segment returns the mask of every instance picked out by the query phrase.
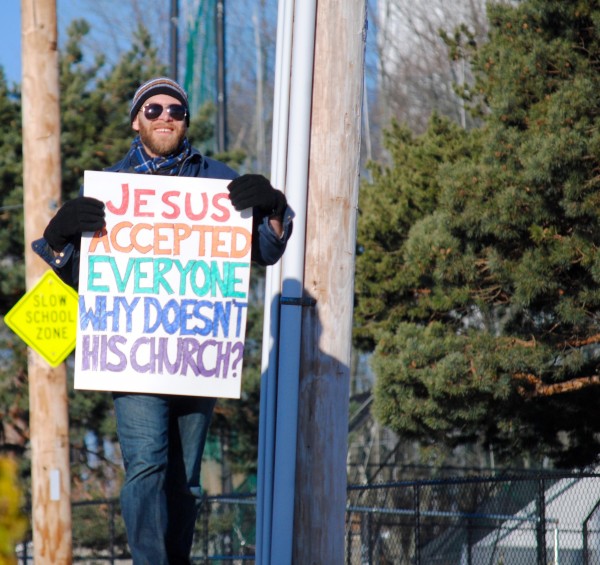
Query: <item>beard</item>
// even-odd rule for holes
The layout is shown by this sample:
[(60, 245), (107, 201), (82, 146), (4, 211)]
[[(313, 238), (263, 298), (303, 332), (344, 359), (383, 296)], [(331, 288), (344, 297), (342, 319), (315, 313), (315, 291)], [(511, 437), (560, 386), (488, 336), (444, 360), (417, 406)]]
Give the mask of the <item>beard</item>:
[(172, 129), (175, 134), (164, 138), (154, 132), (153, 127), (153, 122), (144, 123), (140, 119), (139, 126), (139, 135), (142, 143), (151, 156), (158, 156), (165, 157), (177, 152), (182, 144), (186, 134), (186, 128), (180, 123), (176, 124)]

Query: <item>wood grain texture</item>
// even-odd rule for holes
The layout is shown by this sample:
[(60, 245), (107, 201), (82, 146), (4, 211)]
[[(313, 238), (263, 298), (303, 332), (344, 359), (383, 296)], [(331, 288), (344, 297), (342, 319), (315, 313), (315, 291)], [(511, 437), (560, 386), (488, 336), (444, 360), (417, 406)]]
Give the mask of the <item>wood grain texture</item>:
[[(28, 290), (34, 286), (48, 267), (31, 249), (31, 242), (40, 237), (61, 199), (59, 81), (56, 0), (21, 0), (22, 34), (22, 110), (26, 281)], [(32, 471), (32, 522), (35, 564), (59, 565), (72, 563), (69, 448), (66, 376), (65, 364), (53, 369), (34, 350), (29, 350), (28, 361)]]
[(317, 11), (314, 81), (311, 125), (305, 271), (305, 292), (317, 301), (316, 308), (303, 308), (301, 357), (293, 562), (298, 565), (335, 565), (344, 563), (344, 530), (346, 498), (346, 467), (351, 339), (353, 304), (356, 225), (358, 192), (366, 12), (364, 0), (318, 0)]

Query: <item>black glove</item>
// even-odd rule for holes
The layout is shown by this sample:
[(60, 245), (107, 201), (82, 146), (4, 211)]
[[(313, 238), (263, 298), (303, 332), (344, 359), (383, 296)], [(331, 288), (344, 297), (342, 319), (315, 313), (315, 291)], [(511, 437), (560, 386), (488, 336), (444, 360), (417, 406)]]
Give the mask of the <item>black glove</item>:
[(83, 232), (88, 231), (96, 231), (105, 226), (104, 211), (104, 204), (100, 201), (94, 198), (88, 197), (79, 197), (75, 199), (67, 202), (59, 209), (54, 217), (49, 223), (44, 232), (43, 236), (53, 250), (59, 251)]
[(235, 209), (239, 211), (251, 207), (256, 208), (263, 212), (267, 215), (282, 218), (287, 206), (287, 201), (285, 195), (280, 191), (272, 187), (272, 186), (267, 178), (258, 174), (245, 174), (233, 180), (228, 186), (230, 194), (230, 199)]

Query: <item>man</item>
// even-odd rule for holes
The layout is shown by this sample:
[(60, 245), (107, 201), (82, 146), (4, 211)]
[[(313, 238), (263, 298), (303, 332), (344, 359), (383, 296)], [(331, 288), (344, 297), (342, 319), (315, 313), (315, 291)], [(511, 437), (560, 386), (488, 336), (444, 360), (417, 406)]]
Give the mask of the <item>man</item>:
[[(113, 393), (118, 433), (126, 471), (125, 482), (121, 492), (121, 504), (134, 565), (189, 565), (194, 527), (201, 495), (200, 464), (211, 416), (216, 400), (211, 398), (169, 395)], [(188, 100), (185, 91), (174, 80), (159, 76), (141, 85), (133, 97), (130, 112), (131, 127), (138, 133), (125, 157), (107, 171), (209, 178), (232, 179), (228, 187), (232, 204), (238, 210), (253, 207), (253, 232), (252, 259), (262, 264), (272, 264), (279, 260), (285, 249), (292, 227), (290, 211), (283, 193), (273, 188), (267, 179), (260, 175), (239, 175), (223, 163), (204, 157), (190, 145), (186, 135), (189, 122)], [(100, 230), (105, 224), (103, 202), (82, 196), (64, 204), (45, 229), (43, 238), (33, 243), (34, 250), (49, 263), (63, 280), (76, 287), (78, 282), (79, 250), (82, 232)]]

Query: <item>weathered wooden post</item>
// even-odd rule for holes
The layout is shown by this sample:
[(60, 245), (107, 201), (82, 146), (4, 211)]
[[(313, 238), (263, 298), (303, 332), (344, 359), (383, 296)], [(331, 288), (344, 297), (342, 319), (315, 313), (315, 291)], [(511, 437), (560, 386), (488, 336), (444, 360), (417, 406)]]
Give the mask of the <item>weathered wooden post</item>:
[[(22, 31), (22, 109), (26, 282), (28, 290), (34, 286), (48, 266), (31, 251), (31, 242), (40, 236), (61, 200), (59, 79), (56, 0), (21, 0)], [(42, 357), (30, 349), (28, 356), (32, 474), (32, 521), (35, 564), (59, 565), (72, 563), (72, 549), (68, 419), (67, 404), (66, 369), (64, 364), (52, 369)]]
[(359, 176), (361, 114), (366, 23), (365, 1), (319, 0), (317, 6), (312, 113), (311, 124), (304, 282), (305, 291), (316, 300), (316, 308), (303, 308), (300, 378), (293, 563), (299, 565), (335, 565), (344, 563), (344, 540), (346, 493), (346, 468), (351, 338), (353, 306), (356, 222)]

